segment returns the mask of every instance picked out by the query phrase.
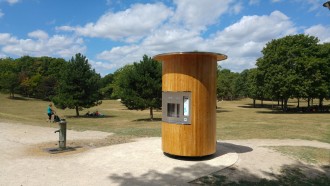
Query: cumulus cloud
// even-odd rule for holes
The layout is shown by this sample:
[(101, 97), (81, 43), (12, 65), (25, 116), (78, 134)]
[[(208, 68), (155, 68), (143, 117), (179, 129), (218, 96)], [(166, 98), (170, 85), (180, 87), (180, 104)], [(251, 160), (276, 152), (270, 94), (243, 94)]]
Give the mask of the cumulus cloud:
[(40, 39), (48, 39), (48, 35), (45, 31), (39, 30), (38, 30), (28, 33), (28, 36), (33, 38)]
[(10, 44), (18, 42), (16, 41), (18, 40), (14, 37), (10, 35), (12, 34), (6, 33), (0, 33), (0, 45)]
[(215, 39), (221, 42), (230, 43), (235, 42), (250, 41), (250, 40), (258, 42), (263, 42), (271, 39), (276, 38), (290, 34), (296, 33), (296, 29), (293, 24), (287, 16), (279, 11), (273, 11), (270, 15), (256, 16), (257, 15), (251, 16), (245, 16), (238, 22), (226, 28), (222, 31), (218, 33)]
[(117, 68), (129, 63), (138, 62), (142, 57), (145, 54), (151, 57), (157, 54), (162, 53), (171, 52), (184, 51), (203, 50), (204, 42), (203, 38), (201, 38), (198, 32), (188, 30), (184, 29), (174, 28), (171, 29), (166, 27), (163, 27), (144, 39), (139, 45), (134, 44), (117, 47), (113, 47), (112, 49), (105, 51), (97, 55), (97, 59), (109, 61), (114, 66), (108, 66), (112, 68)]
[(198, 29), (205, 29), (206, 26), (216, 23), (221, 15), (228, 11), (231, 3), (234, 1), (230, 0), (202, 0), (204, 1), (198, 0), (174, 0), (174, 4), (176, 4), (176, 9), (175, 14), (172, 19), (173, 22), (181, 23), (187, 27), (185, 28)]
[(315, 25), (305, 30), (305, 34), (306, 34), (318, 37), (319, 38), (321, 43), (330, 42), (330, 27), (326, 27), (322, 25)]
[(48, 35), (46, 32), (39, 30), (27, 34), (30, 38), (23, 39), (19, 39), (7, 33), (0, 33), (0, 45), (2, 47), (0, 52), (4, 55), (10, 55), (21, 56), (25, 55), (38, 56), (56, 56), (66, 58), (70, 57), (79, 52), (84, 53), (86, 50), (83, 40), (80, 38), (61, 35), (53, 35), (52, 37), (48, 37)]
[(111, 50), (105, 51), (98, 55), (98, 59), (109, 61), (117, 67), (121, 66), (125, 64), (140, 60), (143, 54), (152, 56), (160, 53), (182, 51), (208, 51), (220, 53), (224, 53), (230, 57), (228, 59), (219, 63), (224, 67), (239, 72), (245, 69), (253, 68), (257, 58), (261, 56), (261, 51), (265, 44), (272, 39), (279, 38), (289, 34), (294, 34), (297, 32), (295, 26), (287, 16), (281, 12), (275, 11), (269, 15), (257, 16), (246, 16), (237, 22), (218, 32), (213, 36), (206, 38), (201, 37), (201, 32), (177, 27), (164, 26), (146, 37), (140, 45), (129, 45), (112, 48)]
[(222, 62), (225, 68), (231, 66), (231, 69), (241, 69), (241, 70), (254, 67), (255, 66), (250, 66), (255, 63), (256, 59), (261, 56), (260, 52), (267, 42), (273, 39), (279, 38), (291, 34), (295, 34), (297, 30), (294, 25), (291, 21), (286, 15), (279, 11), (273, 11), (270, 15), (256, 16), (245, 16), (239, 21), (229, 26), (223, 30), (217, 33), (214, 38), (210, 38), (208, 42), (209, 42), (209, 51), (222, 51), (229, 56), (228, 60)]
[(58, 27), (57, 29), (61, 30), (70, 31), (74, 31), (80, 35), (92, 37), (98, 37), (109, 38), (113, 40), (124, 40), (128, 42), (135, 42), (149, 34), (151, 32), (164, 22), (172, 13), (171, 9), (167, 8), (164, 4), (160, 3), (154, 4), (134, 4), (128, 9), (124, 11), (116, 12), (109, 12), (99, 18), (96, 23), (88, 23), (84, 26), (72, 27), (68, 26)]

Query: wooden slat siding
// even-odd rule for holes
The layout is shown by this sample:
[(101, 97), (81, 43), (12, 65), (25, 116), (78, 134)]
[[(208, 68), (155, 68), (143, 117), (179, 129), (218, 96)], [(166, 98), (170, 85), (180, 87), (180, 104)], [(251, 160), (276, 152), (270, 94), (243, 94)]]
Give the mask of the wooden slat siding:
[(205, 53), (197, 53), (172, 54), (155, 56), (155, 59), (163, 62), (162, 68), (162, 91), (192, 91), (192, 97), (190, 103), (192, 107), (191, 117), (191, 125), (184, 125), (162, 122), (162, 148), (164, 152), (174, 155), (183, 156), (205, 156), (215, 153), (216, 149), (216, 81), (217, 55)]

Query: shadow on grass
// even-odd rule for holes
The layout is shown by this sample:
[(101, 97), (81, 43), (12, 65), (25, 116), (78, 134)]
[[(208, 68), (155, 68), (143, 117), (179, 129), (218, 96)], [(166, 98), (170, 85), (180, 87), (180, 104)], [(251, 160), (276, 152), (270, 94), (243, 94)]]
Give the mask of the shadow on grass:
[[(234, 168), (230, 167), (230, 171), (229, 175), (235, 176), (237, 179), (234, 181), (229, 178), (221, 174), (222, 171), (206, 176), (197, 179), (191, 182), (191, 184), (206, 185), (226, 185), (230, 186), (235, 185), (241, 185), (256, 186), (260, 185), (267, 186), (280, 185), (301, 186), (308, 185), (323, 186), (330, 185), (330, 176), (329, 172), (330, 170), (330, 166), (323, 166), (319, 168), (315, 167), (311, 165), (306, 165), (299, 163), (291, 165), (283, 165), (281, 168), (281, 173), (277, 175), (276, 174), (268, 173), (264, 172), (264, 174), (270, 177), (271, 179), (260, 178), (260, 177), (252, 173), (247, 170), (238, 170)], [(222, 170), (227, 171), (229, 170)]]
[(7, 99), (14, 100), (27, 101), (31, 99), (28, 98), (17, 96), (14, 97), (7, 97)]
[(106, 115), (97, 117), (95, 116), (96, 117), (90, 116), (84, 116), (86, 115), (78, 116), (68, 115), (64, 117), (69, 118), (82, 118), (95, 119), (110, 118), (114, 118), (118, 116), (109, 115)]
[(287, 115), (294, 114), (299, 114), (304, 115), (309, 114), (313, 115), (314, 114), (329, 114), (329, 112), (284, 112), (281, 110), (271, 110), (267, 111), (256, 111), (256, 113), (267, 114), (289, 114)]
[(258, 108), (267, 109), (269, 110), (256, 111), (256, 113), (269, 114), (329, 114), (330, 112), (328, 108), (328, 106), (323, 107), (323, 109), (319, 109), (316, 106), (317, 110), (312, 110), (315, 106), (313, 107), (312, 105), (310, 108), (306, 107), (301, 107), (297, 108), (293, 106), (295, 105), (288, 105), (287, 111), (283, 111), (281, 107), (281, 106), (269, 104), (265, 104), (261, 105), (262, 104), (256, 104), (254, 107), (253, 104), (248, 104), (239, 106), (238, 107), (250, 109), (251, 108)]
[(230, 112), (232, 111), (221, 109), (217, 108), (219, 109), (216, 109), (216, 113)]
[[(211, 170), (222, 169), (217, 167), (201, 162), (195, 164), (187, 167), (175, 167), (166, 173), (160, 170), (147, 170), (146, 173), (136, 176), (128, 172), (121, 175), (119, 174), (113, 174), (109, 176), (109, 179), (113, 180), (119, 185), (167, 185), (233, 185), (261, 185), (265, 186), (282, 185), (298, 186), (309, 185), (321, 185), (326, 186), (330, 184), (329, 166), (325, 166), (318, 168), (311, 166), (301, 164), (283, 165), (281, 169), (281, 173), (277, 175), (275, 174), (265, 173), (272, 179), (266, 179), (246, 170), (238, 170), (231, 167), (216, 172), (196, 179), (195, 178), (205, 174), (205, 170)], [(220, 174), (224, 171), (229, 171), (226, 169), (231, 169), (232, 173), (227, 177)], [(230, 180), (231, 177), (235, 177), (235, 180)]]
[(149, 122), (160, 121), (163, 119), (161, 118), (153, 118), (153, 120), (152, 120), (149, 118), (143, 118), (141, 119), (137, 119), (132, 121), (135, 122)]
[[(278, 109), (282, 107), (280, 106), (279, 106), (276, 104), (271, 105), (273, 104), (255, 104), (255, 106), (252, 104), (248, 104), (244, 105), (241, 105), (237, 107), (246, 108), (263, 108), (274, 109)], [(290, 106), (289, 104), (288, 106)]]

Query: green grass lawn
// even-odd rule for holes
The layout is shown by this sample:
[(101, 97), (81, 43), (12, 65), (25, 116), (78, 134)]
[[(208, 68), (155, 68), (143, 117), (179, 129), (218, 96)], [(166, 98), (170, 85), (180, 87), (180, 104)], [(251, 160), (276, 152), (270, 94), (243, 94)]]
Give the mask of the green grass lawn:
[[(330, 113), (283, 113), (273, 109), (271, 109), (272, 101), (268, 102), (264, 101), (264, 107), (254, 108), (251, 105), (253, 100), (247, 99), (237, 101), (225, 101), (218, 103), (219, 107), (217, 117), (217, 137), (221, 139), (276, 139), (297, 139), (316, 140), (330, 143)], [(273, 102), (274, 106), (278, 103)], [(325, 104), (329, 104), (329, 102), (325, 102)]]
[(328, 149), (319, 148), (311, 147), (304, 147), (298, 146), (294, 147), (290, 146), (279, 146), (277, 147), (270, 147), (270, 148), (299, 160), (310, 164), (317, 164), (330, 165), (330, 150)]
[[(217, 116), (217, 138), (222, 140), (231, 139), (299, 139), (316, 140), (330, 143), (330, 113), (282, 113), (271, 109), (272, 102), (264, 102), (266, 108), (253, 108), (251, 105), (253, 100), (247, 99), (236, 101), (223, 101), (218, 103)], [(88, 111), (93, 112), (97, 110), (106, 116), (99, 118), (88, 117), (75, 117), (75, 110), (71, 109), (62, 110), (56, 109), (57, 114), (67, 120), (69, 129), (78, 130), (95, 130), (100, 131), (113, 132), (119, 135), (125, 135), (137, 137), (152, 136), (161, 136), (161, 111), (154, 111), (154, 121), (149, 121), (149, 110), (141, 111), (129, 110), (118, 101), (114, 100), (104, 100), (102, 104), (98, 106), (80, 111), (80, 115), (82, 116)], [(46, 122), (47, 117), (46, 113), (46, 109), (49, 102), (33, 99), (18, 97), (15, 99), (9, 99), (7, 94), (0, 94), (0, 121), (6, 121), (15, 122), (32, 125), (57, 127), (57, 125)], [(329, 101), (324, 103), (329, 104)]]

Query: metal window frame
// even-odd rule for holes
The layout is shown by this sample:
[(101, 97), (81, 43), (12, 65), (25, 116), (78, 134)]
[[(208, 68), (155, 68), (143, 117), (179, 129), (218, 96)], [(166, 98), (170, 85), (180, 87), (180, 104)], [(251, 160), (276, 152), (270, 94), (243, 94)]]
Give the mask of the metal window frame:
[[(183, 124), (187, 125), (191, 124), (192, 105), (191, 101), (192, 93), (189, 91), (163, 91), (162, 94), (162, 121), (164, 122), (176, 124)], [(179, 112), (179, 118), (175, 113), (173, 117), (169, 116), (168, 115), (168, 104), (176, 104), (176, 108), (179, 103), (180, 107), (179, 109), (175, 108), (176, 113), (178, 110)], [(184, 115), (184, 98), (188, 98), (189, 102), (188, 101), (189, 108), (188, 112), (185, 113), (189, 115)]]

